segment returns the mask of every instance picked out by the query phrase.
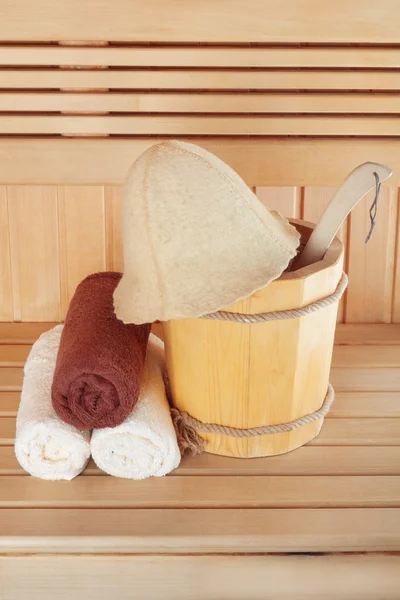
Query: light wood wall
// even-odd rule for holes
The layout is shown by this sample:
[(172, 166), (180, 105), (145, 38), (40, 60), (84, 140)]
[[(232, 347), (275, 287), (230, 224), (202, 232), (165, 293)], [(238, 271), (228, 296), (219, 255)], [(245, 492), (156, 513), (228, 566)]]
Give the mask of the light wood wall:
[[(106, 186), (0, 186), (0, 284), (1, 288), (0, 321), (58, 321), (63, 319), (76, 286), (82, 278), (94, 271), (123, 269), (121, 234), (121, 188)], [(400, 322), (400, 281), (397, 273), (400, 263), (399, 258), (400, 218), (398, 188), (382, 188), (379, 205), (377, 225), (368, 246), (364, 242), (369, 226), (368, 209), (372, 198), (365, 199), (355, 210), (341, 231), (341, 236), (346, 245), (346, 269), (350, 278), (350, 285), (339, 312), (339, 320), (348, 323), (369, 322), (383, 323)], [(258, 187), (255, 192), (269, 207), (278, 209), (286, 216), (316, 221), (335, 190), (331, 187), (296, 188), (292, 187)]]

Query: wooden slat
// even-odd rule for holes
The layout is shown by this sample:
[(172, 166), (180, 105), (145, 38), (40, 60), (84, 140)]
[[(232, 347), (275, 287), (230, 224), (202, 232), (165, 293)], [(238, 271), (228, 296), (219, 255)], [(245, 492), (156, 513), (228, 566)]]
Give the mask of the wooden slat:
[(27, 322), (23, 323), (9, 322), (0, 322), (0, 344), (21, 344), (25, 345), (34, 343), (42, 333), (49, 330), (57, 324), (54, 322)]
[(22, 386), (23, 374), (23, 368), (18, 368), (6, 367), (0, 369), (0, 391), (20, 391)]
[(400, 137), (400, 119), (388, 117), (329, 117), (325, 116), (305, 117), (287, 117), (283, 118), (267, 117), (168, 116), (26, 116), (11, 116), (0, 116), (0, 134), (7, 135), (78, 134), (85, 135), (89, 134), (138, 135), (238, 135), (271, 136), (301, 135), (306, 136), (343, 136), (347, 135)]
[(385, 346), (389, 345), (394, 346), (399, 345), (400, 335), (400, 325), (390, 324), (344, 324), (337, 327), (336, 331), (335, 344), (347, 346)]
[(0, 509), (0, 552), (83, 553), (173, 553), (235, 553), (355, 551), (400, 551), (400, 509), (244, 509), (194, 509), (185, 511), (180, 509), (120, 509), (116, 510), (102, 509)]
[(337, 346), (334, 350), (332, 364), (333, 368), (350, 368), (348, 369), (363, 367), (367, 368), (376, 367), (380, 367), (384, 368), (389, 367), (397, 368), (400, 367), (400, 346), (394, 346), (388, 345), (383, 346), (379, 345), (374, 347), (368, 346)]
[(9, 228), (8, 212), (7, 193), (6, 187), (2, 186), (0, 189), (0, 272), (0, 288), (1, 292), (0, 311), (0, 320), (13, 320), (13, 307), (12, 280), (10, 251)]
[(323, 425), (321, 432), (318, 437), (309, 443), (316, 446), (343, 445), (363, 446), (367, 445), (388, 446), (393, 446), (400, 445), (400, 419), (388, 419), (384, 418), (376, 419), (326, 419)]
[(123, 272), (123, 255), (122, 232), (122, 221), (123, 217), (122, 210), (122, 190), (121, 186), (106, 186), (104, 190), (105, 198), (106, 243), (106, 252), (107, 268), (114, 271)]
[[(222, 139), (208, 138), (194, 141), (223, 159), (242, 176), (248, 184), (253, 186), (272, 185), (300, 186), (307, 185), (339, 185), (354, 167), (374, 157), (375, 161), (390, 165), (393, 170), (390, 185), (400, 185), (400, 140), (373, 139), (367, 140), (343, 139)], [(40, 185), (50, 184), (91, 185), (119, 185), (125, 178), (131, 164), (140, 154), (155, 143), (156, 139), (104, 140), (2, 139), (0, 143), (0, 183)]]
[(0, 8), (0, 39), (13, 41), (94, 40), (107, 40), (139, 42), (217, 42), (236, 43), (240, 42), (289, 43), (301, 42), (344, 43), (396, 43), (400, 41), (398, 26), (398, 5), (396, 0), (383, 0), (377, 5), (374, 0), (363, 0), (362, 4), (350, 3), (346, 0), (339, 0), (333, 5), (323, 3), (318, 10), (306, 0), (288, 0), (283, 7), (270, 0), (238, 0), (229, 11), (224, 4), (211, 4), (206, 0), (200, 0), (195, 4), (172, 1), (161, 3), (157, 0), (150, 0), (140, 7), (139, 15), (137, 3), (130, 0), (120, 0), (112, 6), (92, 0), (69, 0), (67, 13), (62, 0), (38, 0), (33, 4), (28, 0), (19, 0), (17, 5), (11, 2), (3, 2)]
[(30, 350), (32, 346), (28, 345), (2, 345), (0, 339), (0, 367), (20, 367), (24, 365)]
[(61, 260), (60, 271), (61, 293), (61, 317), (65, 317), (71, 299), (77, 286), (88, 274), (106, 270), (105, 241), (104, 189), (100, 187), (73, 187), (67, 186), (58, 188), (58, 219), (60, 243), (60, 254)]
[(110, 270), (122, 272), (123, 268), (122, 230), (122, 191), (121, 187), (113, 186), (108, 186), (104, 188), (105, 211), (106, 235), (106, 253), (107, 269)]
[(9, 417), (16, 416), (20, 401), (20, 391), (0, 391), (0, 417), (4, 416)]
[[(195, 457), (185, 457), (180, 466), (172, 475), (176, 476), (197, 475), (222, 475), (226, 476), (233, 475), (296, 475), (300, 474), (309, 475), (398, 475), (400, 471), (400, 447), (382, 447), (332, 446), (328, 447), (307, 445), (300, 448), (293, 452), (283, 455), (247, 460), (224, 457), (205, 453)], [(2, 448), (1, 452), (8, 452), (10, 448)]]
[(347, 418), (351, 417), (366, 418), (400, 417), (400, 392), (385, 392), (379, 391), (377, 392), (336, 392), (335, 401), (329, 413), (328, 418)]
[(394, 278), (393, 301), (392, 322), (396, 323), (400, 323), (400, 193), (397, 189), (397, 198), (393, 198), (393, 202), (397, 203), (397, 221), (396, 225), (397, 235), (397, 243), (395, 255)]
[(348, 273), (351, 283), (347, 292), (345, 322), (355, 322), (390, 323), (392, 319), (393, 287), (394, 283), (394, 262), (396, 238), (397, 202), (397, 189), (386, 188), (381, 191), (380, 201), (375, 230), (369, 242), (365, 245), (365, 240), (370, 228), (370, 220), (369, 209), (374, 199), (374, 192), (370, 192), (352, 211), (349, 220)]
[(256, 194), (260, 201), (270, 209), (277, 210), (283, 215), (288, 218), (300, 218), (301, 189), (294, 187), (258, 187), (256, 190)]
[(59, 261), (57, 218), (57, 191), (55, 187), (45, 187), (41, 188), (31, 186), (15, 187), (7, 189), (10, 231), (11, 259), (13, 290), (14, 320), (43, 321), (59, 320), (60, 315)]
[(264, 67), (283, 68), (298, 67), (319, 68), (400, 68), (400, 53), (397, 48), (367, 47), (360, 48), (354, 47), (315, 47), (268, 47), (233, 47), (229, 48), (219, 47), (140, 47), (75, 47), (51, 46), (13, 46), (0, 46), (0, 66), (51, 66), (55, 65), (96, 66), (101, 65), (123, 67), (157, 67), (234, 68)]
[(331, 374), (331, 383), (337, 391), (400, 391), (400, 368), (334, 368)]
[(173, 477), (148, 479), (136, 483), (133, 493), (131, 480), (107, 477), (76, 478), (72, 483), (42, 481), (35, 478), (0, 477), (0, 508), (154, 508), (275, 508), (328, 508), (332, 506), (339, 508), (400, 508), (400, 476), (359, 476), (350, 478), (346, 476), (293, 476), (283, 476), (211, 477)]
[[(365, 418), (329, 418), (325, 420), (320, 435), (309, 443), (318, 446), (344, 445), (355, 446), (400, 446), (400, 419), (396, 418), (381, 418), (377, 419)], [(13, 444), (15, 436), (15, 418), (7, 418), (5, 417), (0, 419), (0, 445), (9, 445)], [(1, 382), (1, 376), (4, 369), (0, 369), (0, 384)], [(0, 385), (0, 389), (4, 391), (6, 390)], [(8, 390), (13, 391), (10, 385)]]
[(93, 112), (100, 111), (119, 112), (208, 113), (348, 113), (361, 114), (366, 113), (397, 114), (399, 110), (399, 98), (398, 94), (328, 93), (320, 94), (306, 93), (237, 93), (163, 93), (77, 93), (43, 92), (37, 93), (19, 91), (0, 93), (0, 111), (12, 112), (21, 111), (42, 111)]
[[(0, 420), (0, 446), (14, 445), (15, 435), (16, 421), (15, 417), (2, 417)], [(1, 386), (0, 389), (5, 390)], [(1, 369), (0, 371), (0, 378), (1, 376)]]
[[(272, 556), (171, 556), (167, 558), (160, 556), (52, 556), (0, 556), (0, 566), (4, 592), (8, 600), (41, 600), (45, 597), (61, 600), (71, 600), (71, 580), (74, 584), (74, 600), (86, 600), (88, 592), (99, 600), (108, 600), (118, 589), (118, 600), (130, 600), (133, 596), (145, 600), (184, 600), (200, 597), (194, 588), (201, 590), (201, 600), (213, 600), (217, 598), (264, 600), (267, 589), (269, 598), (276, 600), (308, 600), (316, 598), (328, 598), (334, 600), (352, 599), (375, 600), (380, 597), (390, 600), (397, 600), (400, 583), (400, 555), (340, 555), (335, 554), (322, 556)], [(283, 572), (291, 576), (282, 576)]]
[(57, 88), (82, 89), (100, 88), (119, 89), (138, 89), (197, 90), (201, 89), (210, 90), (306, 90), (353, 90), (400, 91), (400, 74), (396, 71), (321, 71), (317, 70), (291, 71), (259, 71), (247, 70), (237, 71), (167, 70), (144, 71), (120, 70), (65, 70), (43, 69), (39, 70), (7, 69), (0, 70), (0, 89), (53, 89)]
[[(239, 476), (288, 475), (342, 475), (350, 476), (363, 475), (400, 475), (400, 446), (389, 446), (385, 447), (373, 446), (332, 446), (328, 447), (318, 446), (305, 446), (285, 455), (247, 460), (224, 457), (205, 453), (200, 456), (193, 457), (189, 456), (184, 458), (179, 468), (171, 473), (168, 477), (197, 476)], [(28, 475), (17, 462), (13, 446), (1, 446), (0, 451), (0, 475)], [(96, 467), (95, 463), (91, 460), (81, 477), (96, 475), (108, 476)]]

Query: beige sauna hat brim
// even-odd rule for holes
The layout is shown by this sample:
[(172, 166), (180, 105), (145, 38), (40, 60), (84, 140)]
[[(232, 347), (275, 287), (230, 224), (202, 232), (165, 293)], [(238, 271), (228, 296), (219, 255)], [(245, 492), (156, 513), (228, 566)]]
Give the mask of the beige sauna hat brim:
[(126, 323), (140, 323), (195, 317), (218, 310), (251, 294), (280, 276), (296, 253), (299, 242), (299, 233), (279, 214), (264, 207), (238, 174), (217, 157), (196, 145), (175, 141), (167, 141), (149, 148), (132, 166), (124, 188), (123, 211), (123, 239), (124, 275), (114, 293), (114, 304), (117, 317)]

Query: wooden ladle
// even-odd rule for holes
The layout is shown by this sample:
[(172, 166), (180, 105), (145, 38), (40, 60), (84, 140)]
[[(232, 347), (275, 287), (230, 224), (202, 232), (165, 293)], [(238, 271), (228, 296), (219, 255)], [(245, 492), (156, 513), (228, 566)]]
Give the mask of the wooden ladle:
[(322, 259), (339, 229), (350, 212), (369, 191), (376, 187), (377, 191), (381, 182), (387, 179), (392, 175), (392, 171), (389, 167), (373, 162), (367, 162), (360, 165), (350, 173), (344, 182), (337, 190), (315, 227), (306, 245), (294, 263), (292, 271), (316, 262)]

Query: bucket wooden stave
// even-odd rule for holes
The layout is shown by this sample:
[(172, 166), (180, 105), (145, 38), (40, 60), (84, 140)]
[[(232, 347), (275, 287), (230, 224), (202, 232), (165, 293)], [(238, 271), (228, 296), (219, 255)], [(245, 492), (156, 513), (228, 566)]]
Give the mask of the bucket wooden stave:
[[(338, 302), (309, 315), (294, 319), (248, 324), (200, 319), (189, 319), (169, 321), (164, 324), (167, 368), (174, 405), (202, 422), (220, 424), (238, 428), (247, 428), (291, 422), (320, 408), (327, 393), (338, 307)], [(231, 312), (253, 314), (299, 308), (332, 294), (337, 287), (342, 275), (343, 261), (343, 246), (336, 237), (322, 261), (296, 271), (284, 273), (281, 278), (247, 298), (223, 310)], [(255, 457), (282, 454), (303, 445), (318, 435), (324, 419), (319, 419), (293, 431), (247, 438), (237, 438), (217, 433), (199, 433), (207, 442), (206, 450), (212, 453), (237, 457)], [(312, 224), (293, 220), (302, 235), (302, 243), (306, 242), (313, 228)]]

